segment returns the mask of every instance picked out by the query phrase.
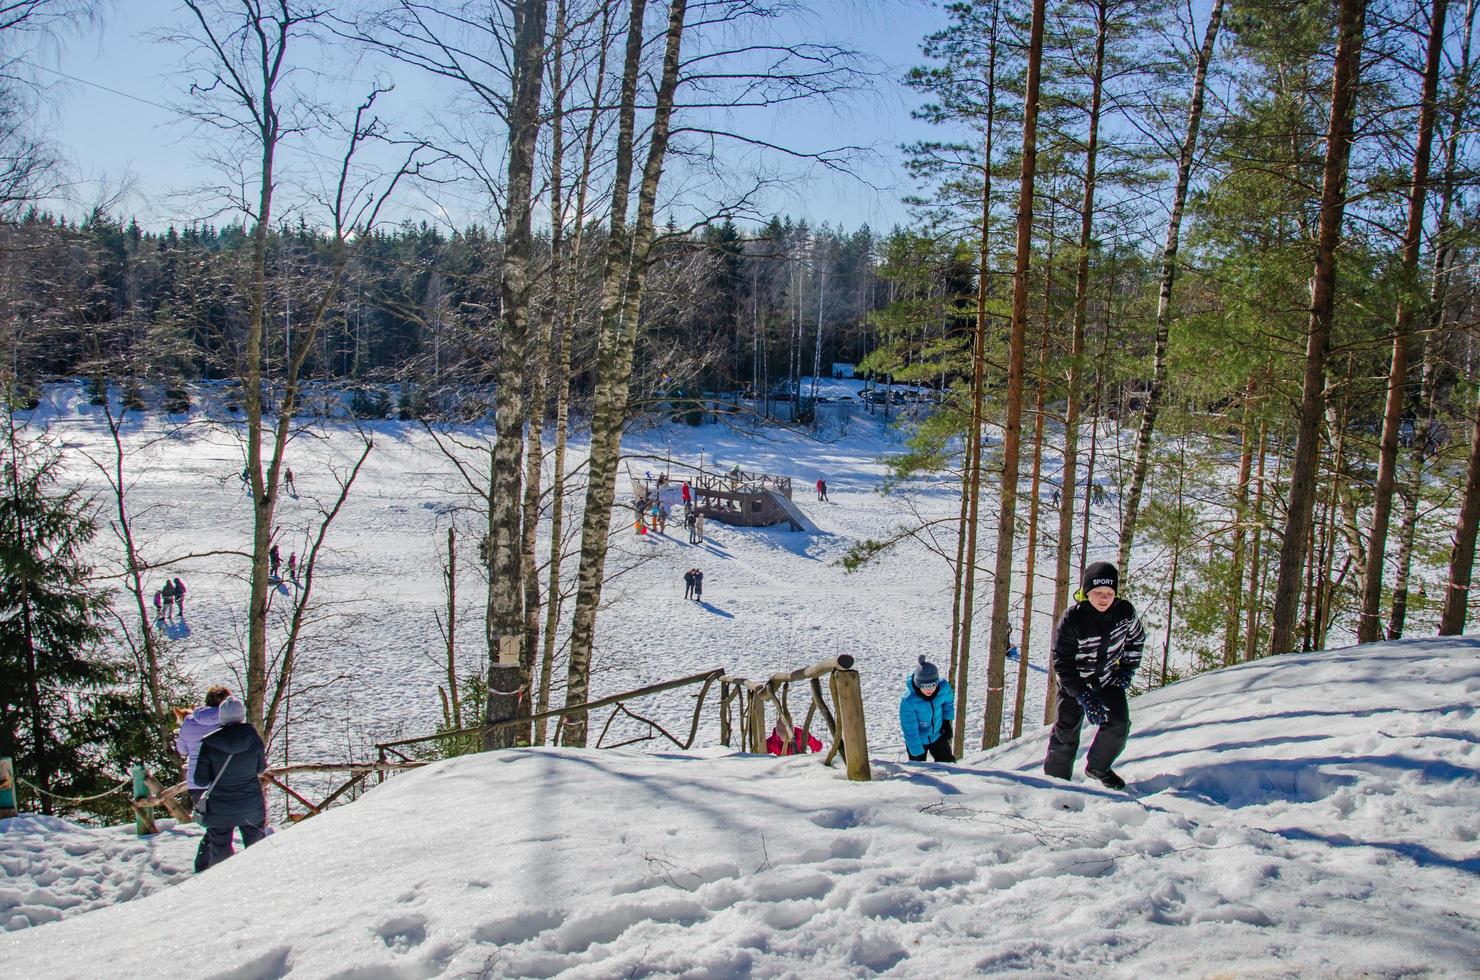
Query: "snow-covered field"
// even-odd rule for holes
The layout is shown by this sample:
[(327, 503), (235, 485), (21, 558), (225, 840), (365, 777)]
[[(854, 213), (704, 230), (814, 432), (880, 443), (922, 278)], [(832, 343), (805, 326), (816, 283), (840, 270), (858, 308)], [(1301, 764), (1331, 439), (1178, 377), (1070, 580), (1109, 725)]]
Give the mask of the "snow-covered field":
[[(781, 760), (709, 750), (693, 753), (534, 749), (458, 758), (389, 781), (359, 801), (279, 833), (211, 871), (153, 895), (0, 937), (0, 964), (14, 977), (402, 978), (419, 977), (939, 977), (998, 972), (1041, 976), (1216, 977), (1474, 976), (1480, 967), (1480, 712), (1480, 639), (1445, 638), (1273, 658), (1193, 678), (1133, 701), (1136, 729), (1122, 767), (1132, 794), (1048, 780), (1037, 771), (1045, 743), (1041, 733), (954, 766), (899, 764), (876, 753), (874, 782), (852, 784), (811, 757)], [(125, 849), (117, 831), (85, 831), (14, 820), (0, 826), (8, 901), (29, 889), (36, 905), (158, 887), (187, 866), (193, 837), (168, 833)], [(51, 859), (18, 857), (42, 833), (52, 835)]]
[[(902, 673), (922, 654), (948, 662), (954, 533), (960, 490), (950, 478), (913, 480), (882, 496), (888, 454), (902, 450), (902, 435), (857, 403), (830, 409), (850, 415), (845, 425), (833, 418), (823, 440), (773, 426), (663, 424), (629, 433), (619, 503), (631, 489), (626, 475), (670, 466), (676, 475), (741, 467), (793, 477), (795, 499), (820, 532), (728, 527), (710, 520), (704, 544), (691, 547), (681, 526), (639, 541), (630, 529), (630, 509), (619, 509), (598, 631), (594, 697), (720, 667), (759, 678), (848, 652), (858, 658), (869, 715), (871, 747), (886, 758), (905, 758), (894, 712)], [(482, 658), (482, 592), (476, 549), (480, 523), (465, 481), (417, 423), (378, 422), (362, 431), (376, 443), (330, 535), (315, 583), (316, 608), (297, 654), (301, 693), (288, 706), (291, 728), (275, 749), (295, 761), (364, 758), (373, 741), (431, 733), (441, 718), (436, 686), (445, 681), (438, 617), (446, 608), (441, 574), (449, 523), (459, 531), (459, 661), (472, 670)], [(130, 507), (146, 561), (158, 562), (196, 554), (167, 568), (188, 584), (187, 621), (167, 628), (168, 643), (201, 687), (223, 682), (238, 689), (244, 642), (250, 507), (239, 480), (244, 458), (241, 427), (148, 416), (124, 430)], [(341, 422), (307, 426), (296, 434), (287, 454), (300, 494), (281, 503), (279, 539), (282, 556), (304, 552), (320, 506), (332, 503), (336, 482), (362, 450), (361, 430)], [(106, 499), (107, 487), (89, 457), (111, 465), (112, 441), (78, 386), (53, 387), (39, 419), (69, 450), (69, 473)], [(1051, 550), (1040, 554), (1027, 708), (1029, 724), (1043, 716), (1044, 670), (1051, 606)], [(849, 575), (837, 562), (855, 543), (921, 520), (938, 522), (876, 565)], [(985, 689), (989, 578), (978, 577), (976, 647), (970, 678), (975, 695)], [(472, 472), (482, 472), (475, 453), (493, 438), (487, 427), (454, 433)], [(703, 605), (683, 601), (682, 574), (695, 565), (705, 571)], [(687, 731), (688, 701), (639, 705)], [(861, 381), (825, 381), (818, 392), (829, 397), (857, 394)], [(718, 714), (705, 711), (696, 746), (718, 741)], [(290, 583), (274, 595), (273, 615), (281, 626), (290, 611)], [(1114, 550), (1109, 510), (1101, 512), (1100, 550)], [(619, 721), (607, 742), (643, 734), (645, 727)], [(572, 443), (571, 470), (585, 462), (585, 436)], [(813, 483), (826, 478), (831, 503), (816, 502)], [(981, 718), (968, 719), (968, 744), (979, 744)], [(112, 545), (106, 528), (98, 537), (99, 557)], [(987, 522), (996, 504), (990, 495), (981, 505)], [(574, 582), (574, 555), (566, 564), (566, 583)]]

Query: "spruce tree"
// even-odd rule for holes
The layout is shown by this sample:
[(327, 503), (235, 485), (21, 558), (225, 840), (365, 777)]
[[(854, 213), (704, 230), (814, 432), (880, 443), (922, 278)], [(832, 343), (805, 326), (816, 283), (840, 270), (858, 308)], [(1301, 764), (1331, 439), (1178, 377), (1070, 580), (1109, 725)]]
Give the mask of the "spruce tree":
[(43, 440), (26, 441), (7, 424), (3, 474), (0, 478), (0, 755), (12, 756), (19, 776), (40, 790), (39, 805), (44, 814), (58, 811), (52, 794), (76, 796), (95, 792), (113, 778), (103, 771), (107, 753), (100, 750), (99, 737), (108, 740), (119, 719), (117, 710), (98, 710), (121, 673), (99, 653), (107, 631), (101, 623), (107, 604), (106, 592), (90, 586), (91, 570), (82, 555), (97, 527), (79, 490), (56, 487), (62, 455)]

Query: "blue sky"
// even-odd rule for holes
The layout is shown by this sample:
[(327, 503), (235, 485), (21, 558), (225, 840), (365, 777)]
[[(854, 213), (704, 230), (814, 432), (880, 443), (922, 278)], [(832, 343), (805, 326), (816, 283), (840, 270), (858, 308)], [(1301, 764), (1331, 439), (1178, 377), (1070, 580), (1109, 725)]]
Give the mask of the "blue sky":
[[(157, 39), (159, 32), (181, 22), (182, 8), (172, 0), (121, 0), (107, 9), (100, 28), (69, 38), (53, 57), (35, 59), (72, 78), (50, 75), (58, 84), (51, 94), (52, 134), (84, 178), (68, 210), (83, 208), (98, 197), (98, 187), (128, 178), (132, 189), (121, 209), (153, 228), (203, 215), (201, 200), (180, 195), (219, 176), (201, 161), (199, 142), (166, 106), (178, 97), (181, 49)], [(870, 55), (884, 76), (875, 91), (836, 105), (787, 110), (745, 120), (747, 132), (778, 143), (811, 149), (854, 143), (876, 147), (876, 156), (859, 164), (864, 181), (825, 172), (800, 173), (788, 163), (789, 179), (765, 196), (763, 209), (850, 228), (866, 222), (880, 230), (908, 219), (899, 197), (909, 191), (899, 166), (898, 145), (926, 134), (927, 128), (908, 117), (915, 97), (896, 82), (904, 70), (919, 61), (919, 38), (942, 22), (940, 11), (924, 0), (815, 0), (801, 16), (779, 29), (791, 37), (842, 42)], [(435, 95), (428, 83), (402, 69), (392, 99), (406, 117), (417, 114)], [(448, 201), (454, 220), (460, 218), (456, 202)]]

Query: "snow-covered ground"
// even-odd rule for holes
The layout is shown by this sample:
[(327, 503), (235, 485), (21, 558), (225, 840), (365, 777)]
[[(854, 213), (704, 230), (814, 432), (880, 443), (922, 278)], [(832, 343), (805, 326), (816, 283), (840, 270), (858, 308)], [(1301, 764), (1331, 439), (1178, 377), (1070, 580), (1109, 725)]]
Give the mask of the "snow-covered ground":
[[(921, 653), (947, 664), (958, 484), (947, 477), (909, 481), (882, 495), (888, 455), (903, 449), (901, 432), (859, 405), (837, 404), (819, 438), (781, 427), (725, 422), (695, 427), (677, 423), (638, 427), (625, 439), (619, 503), (631, 492), (627, 476), (670, 467), (675, 476), (740, 467), (793, 477), (795, 499), (820, 532), (731, 527), (709, 520), (704, 544), (691, 547), (682, 528), (639, 540), (630, 529), (630, 510), (620, 507), (597, 634), (595, 698), (716, 667), (759, 678), (848, 652), (859, 660), (873, 748), (887, 758), (905, 758), (894, 712), (899, 676)], [(299, 692), (288, 706), (291, 731), (275, 745), (275, 758), (305, 761), (365, 758), (373, 741), (431, 733), (441, 718), (436, 685), (445, 682), (438, 618), (445, 610), (442, 570), (448, 524), (459, 525), (459, 660), (470, 671), (482, 658), (482, 592), (476, 549), (480, 520), (463, 479), (419, 424), (385, 421), (360, 429), (343, 421), (305, 425), (286, 453), (300, 493), (279, 506), (281, 556), (304, 553), (320, 504), (328, 505), (367, 436), (376, 443), (330, 535), (315, 583), (316, 606), (297, 653)], [(167, 568), (188, 584), (187, 622), (166, 628), (169, 645), (202, 688), (218, 681), (238, 688), (243, 659), (250, 507), (239, 480), (244, 458), (241, 427), (150, 415), (125, 426), (126, 472), (135, 533), (149, 562), (196, 554)], [(57, 386), (36, 419), (67, 446), (70, 474), (106, 500), (107, 488), (91, 458), (111, 465), (112, 441), (79, 386)], [(1044, 545), (1039, 560), (1026, 718), (1042, 719), (1047, 636), (1051, 625), (1051, 550)], [(888, 537), (900, 524), (928, 525), (880, 562), (850, 575), (837, 562), (859, 540)], [(985, 687), (985, 642), (992, 590), (978, 577), (973, 703)], [(472, 472), (483, 473), (475, 453), (492, 440), (491, 426), (453, 433)], [(687, 732), (689, 701), (637, 705)], [(682, 576), (693, 565), (705, 571), (703, 605), (684, 601)], [(274, 594), (277, 643), (290, 610), (291, 583)], [(1098, 554), (1113, 551), (1113, 527), (1107, 509), (1099, 513)], [(818, 389), (831, 398), (858, 392), (863, 382), (827, 380)], [(695, 745), (715, 745), (718, 715), (707, 710)], [(646, 728), (620, 719), (607, 742), (643, 734)], [(588, 449), (583, 435), (572, 443), (569, 467), (578, 472)], [(968, 745), (981, 742), (979, 710), (968, 721)], [(813, 484), (826, 478), (831, 502), (817, 502)], [(110, 548), (107, 530), (99, 534), (97, 558)], [(996, 507), (990, 492), (982, 506), (985, 521)], [(564, 579), (574, 582), (573, 554)]]
[[(1273, 658), (1196, 677), (1133, 701), (1134, 734), (1120, 770), (1132, 783), (1130, 795), (1041, 776), (1042, 732), (953, 766), (898, 763), (876, 752), (873, 783), (851, 783), (810, 756), (781, 760), (713, 750), (690, 753), (538, 749), (457, 758), (391, 780), (357, 802), (281, 832), (203, 875), (140, 899), (0, 936), (0, 965), (16, 977), (404, 978), (419, 977), (938, 977), (1000, 972), (1043, 976), (1472, 977), (1480, 967), (1480, 712), (1480, 639), (1444, 638)], [(170, 835), (104, 856), (119, 834), (12, 821), (0, 826), (8, 892), (31, 892), (33, 905), (62, 904), (136, 881), (141, 892), (179, 875), (193, 838)], [(52, 835), (51, 861), (17, 858), (42, 832)], [(69, 878), (69, 862), (94, 872)]]

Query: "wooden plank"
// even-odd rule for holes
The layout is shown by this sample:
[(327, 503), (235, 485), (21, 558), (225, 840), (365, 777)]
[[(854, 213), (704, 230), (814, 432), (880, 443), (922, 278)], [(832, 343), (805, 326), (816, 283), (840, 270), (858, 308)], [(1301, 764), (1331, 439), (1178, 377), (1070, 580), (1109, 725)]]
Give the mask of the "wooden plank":
[(267, 773), (263, 773), (261, 778), (278, 787), (307, 807), (312, 813), (316, 814), (320, 811), (320, 807), (316, 805), (281, 781)]
[(180, 801), (180, 795), (186, 792), (187, 784), (183, 782), (167, 788), (155, 777), (146, 771), (145, 784), (151, 794), (150, 800), (157, 800), (173, 818), (182, 823), (190, 823), (194, 816)]

